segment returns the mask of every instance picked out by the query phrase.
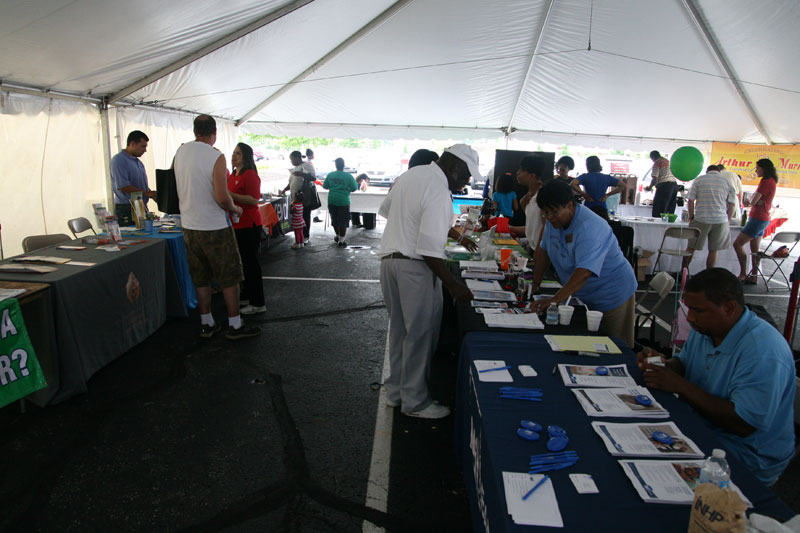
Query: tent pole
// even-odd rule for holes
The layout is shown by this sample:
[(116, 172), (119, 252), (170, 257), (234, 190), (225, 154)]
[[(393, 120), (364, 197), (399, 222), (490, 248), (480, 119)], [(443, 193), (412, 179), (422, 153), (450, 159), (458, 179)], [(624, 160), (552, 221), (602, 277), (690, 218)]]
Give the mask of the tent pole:
[(721, 69), (723, 70), (746, 109), (751, 119), (759, 132), (764, 137), (766, 145), (773, 145), (772, 141), (765, 128), (762, 121), (755, 110), (734, 73), (725, 55), (718, 45), (708, 26), (705, 22), (696, 4), (696, 0), (681, 0), (690, 17), (696, 25)]
[(535, 45), (530, 57), (528, 68), (520, 86), (518, 94), (507, 124), (507, 129), (510, 130), (516, 117), (525, 89), (533, 72), (535, 60), (543, 39), (544, 30), (550, 17), (553, 8), (554, 0), (549, 0), (547, 6), (545, 14), (541, 21), (536, 34)]
[(414, 0), (397, 0), (397, 1), (344, 41), (315, 63), (289, 82), (284, 85), (274, 93), (240, 118), (235, 124), (238, 127), (245, 123), (262, 109), (284, 94), (296, 84), (302, 81), (306, 78), (370, 32), (412, 2)]
[(110, 145), (112, 136), (111, 134), (109, 116), (109, 107), (107, 99), (104, 99), (100, 106), (100, 110), (102, 137), (103, 155), (104, 161), (107, 208), (109, 212), (113, 212), (113, 189), (110, 172), (111, 147)]

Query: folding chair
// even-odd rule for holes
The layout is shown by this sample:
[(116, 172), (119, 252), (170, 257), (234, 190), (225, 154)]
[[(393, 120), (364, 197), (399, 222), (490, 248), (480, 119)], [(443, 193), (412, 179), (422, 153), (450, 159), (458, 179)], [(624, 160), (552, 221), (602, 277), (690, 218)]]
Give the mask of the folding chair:
[(675, 318), (673, 319), (670, 337), (670, 346), (672, 349), (673, 355), (681, 351), (689, 335), (691, 328), (688, 322), (688, 308), (683, 301), (683, 296), (688, 275), (688, 268), (683, 268), (681, 274), (681, 280), (680, 289), (676, 303)]
[(74, 237), (76, 238), (79, 236), (77, 234), (84, 231), (91, 230), (96, 236), (96, 233), (90, 221), (84, 217), (77, 217), (79, 218), (72, 219), (68, 221), (68, 226)]
[[(691, 257), (692, 253), (686, 250), (685, 247), (681, 247), (682, 241), (686, 241), (686, 244), (699, 238), (700, 234), (700, 230), (696, 228), (684, 227), (670, 227), (665, 230), (654, 265), (654, 271), (659, 270), (659, 261), (662, 254), (666, 255), (679, 257), (682, 259), (685, 257)], [(665, 248), (665, 243), (668, 238), (678, 240), (677, 244), (678, 248)]]
[(623, 254), (630, 264), (635, 272), (637, 267), (637, 258), (634, 245), (634, 228), (629, 226), (623, 226), (619, 221), (610, 221), (609, 223), (616, 238)]
[[(638, 339), (639, 330), (644, 327), (649, 321), (650, 333), (649, 339), (652, 347), (655, 342), (656, 311), (659, 307), (666, 299), (675, 283), (675, 279), (666, 272), (660, 272), (651, 279), (645, 292), (637, 299), (636, 306), (635, 329), (635, 338)], [(642, 305), (651, 293), (655, 293), (660, 299), (648, 310)], [(638, 312), (641, 306), (646, 312)]]
[[(800, 233), (796, 232), (779, 232), (774, 235), (772, 240), (764, 250), (757, 252), (756, 256), (759, 260), (757, 271), (765, 283), (766, 290), (770, 291), (769, 283), (776, 273), (780, 273), (786, 284), (787, 289), (791, 289), (791, 284), (781, 268), (782, 263), (789, 257), (800, 240)], [(776, 268), (767, 279), (761, 265), (761, 261), (766, 260), (772, 261)], [(778, 256), (774, 255), (776, 251), (780, 249), (780, 246), (776, 246), (770, 253), (769, 251), (772, 245), (777, 243), (787, 245), (792, 244), (788, 249), (788, 252), (782, 253)]]
[(25, 237), (22, 242), (23, 251), (26, 253), (60, 243), (72, 240), (65, 234), (48, 234), (46, 235), (37, 235)]

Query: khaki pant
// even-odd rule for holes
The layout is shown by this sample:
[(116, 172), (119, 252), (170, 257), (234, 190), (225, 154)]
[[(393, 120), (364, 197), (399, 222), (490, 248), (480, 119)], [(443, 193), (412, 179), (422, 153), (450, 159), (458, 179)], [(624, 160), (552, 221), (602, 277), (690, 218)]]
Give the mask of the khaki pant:
[(600, 327), (605, 330), (611, 337), (617, 337), (623, 339), (632, 350), (634, 343), (634, 332), (635, 310), (636, 305), (634, 293), (628, 300), (618, 307), (609, 311), (604, 312)]

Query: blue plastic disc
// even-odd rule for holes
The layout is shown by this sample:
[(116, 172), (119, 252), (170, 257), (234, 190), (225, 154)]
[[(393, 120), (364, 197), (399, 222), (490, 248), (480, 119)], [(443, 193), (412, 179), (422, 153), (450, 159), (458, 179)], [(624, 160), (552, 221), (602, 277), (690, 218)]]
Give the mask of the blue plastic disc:
[(552, 425), (548, 427), (548, 433), (550, 437), (566, 436), (566, 431), (562, 428), (558, 426)]
[(548, 450), (555, 452), (563, 450), (567, 445), (569, 441), (565, 434), (560, 436), (554, 436), (548, 440), (547, 445)]
[(603, 366), (598, 366), (597, 368), (596, 366), (595, 374), (600, 376), (604, 376), (608, 375), (609, 371), (607, 367)]
[(645, 395), (639, 394), (641, 395), (637, 395), (635, 399), (636, 399), (637, 403), (642, 404), (640, 405), (648, 406), (652, 405), (652, 401), (651, 398)]
[(529, 429), (521, 428), (517, 428), (517, 435), (524, 439), (528, 440), (535, 441), (540, 439), (540, 435), (534, 431)]
[(542, 430), (542, 426), (540, 424), (527, 420), (522, 420), (519, 425), (523, 428), (538, 432)]
[(660, 431), (655, 431), (652, 436), (655, 441), (668, 445), (672, 445), (674, 442), (674, 438), (670, 435), (664, 432)]

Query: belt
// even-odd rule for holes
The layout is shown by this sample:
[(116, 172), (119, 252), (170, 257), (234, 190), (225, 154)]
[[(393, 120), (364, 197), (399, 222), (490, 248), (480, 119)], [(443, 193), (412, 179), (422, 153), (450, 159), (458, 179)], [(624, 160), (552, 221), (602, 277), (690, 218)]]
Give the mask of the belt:
[(382, 257), (382, 260), (391, 258), (392, 259), (402, 259), (418, 261), (423, 261), (423, 259), (412, 258), (404, 255), (402, 253), (398, 252), (394, 252), (390, 254)]

